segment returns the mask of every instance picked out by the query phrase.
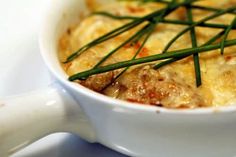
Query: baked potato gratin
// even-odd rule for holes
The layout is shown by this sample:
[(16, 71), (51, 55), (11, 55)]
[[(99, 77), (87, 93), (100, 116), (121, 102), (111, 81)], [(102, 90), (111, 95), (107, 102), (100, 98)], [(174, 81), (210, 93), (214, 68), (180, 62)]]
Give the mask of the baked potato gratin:
[[(207, 107), (216, 107), (236, 104), (236, 41), (236, 26), (236, 0), (222, 0), (218, 1), (214, 0), (179, 0), (168, 1), (158, 0), (109, 1), (105, 4), (92, 0), (86, 0), (89, 11), (80, 15), (80, 20), (77, 25), (71, 26), (61, 37), (59, 41), (59, 59), (65, 72), (73, 78), (69, 79), (78, 83), (97, 92), (104, 94), (111, 97), (137, 103), (144, 105), (151, 105), (176, 109), (189, 109)], [(90, 73), (85, 77), (75, 77), (85, 73)], [(179, 37), (175, 38), (179, 33)]]

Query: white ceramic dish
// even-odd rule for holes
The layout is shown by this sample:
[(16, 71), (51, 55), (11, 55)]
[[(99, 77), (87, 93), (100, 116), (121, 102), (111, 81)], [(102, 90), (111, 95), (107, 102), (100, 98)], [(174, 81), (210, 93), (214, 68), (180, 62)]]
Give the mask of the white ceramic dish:
[(0, 132), (0, 151), (2, 156), (12, 153), (34, 141), (50, 133), (62, 131), (78, 134), (88, 141), (101, 143), (111, 148), (128, 155), (146, 157), (171, 157), (175, 156), (192, 157), (230, 157), (236, 155), (235, 145), (236, 133), (236, 106), (213, 109), (213, 108), (192, 110), (172, 110), (154, 107), (148, 107), (112, 99), (89, 90), (77, 84), (67, 81), (67, 77), (61, 68), (57, 59), (57, 40), (61, 33), (78, 18), (79, 12), (85, 8), (83, 1), (73, 0), (65, 1), (52, 1), (45, 17), (41, 37), (41, 47), (42, 55), (48, 67), (60, 84), (53, 85), (44, 90), (26, 94), (20, 97), (1, 100), (0, 117), (0, 125), (2, 126)]
[[(0, 0), (0, 14), (2, 15), (0, 18), (0, 81), (0, 99), (6, 96), (14, 95), (32, 90), (43, 88), (52, 82), (47, 69), (39, 53), (38, 36), (40, 25), (40, 18), (45, 7), (45, 0), (38, 1), (26, 0), (12, 0), (10, 1)], [(80, 156), (85, 157), (97, 157), (99, 155), (103, 157), (125, 157), (122, 155), (98, 144), (92, 144), (86, 142), (77, 136), (65, 133), (58, 133), (56, 134), (50, 135), (32, 144), (26, 148), (16, 153), (11, 157), (76, 157)], [(9, 64), (9, 60), (7, 59), (10, 55), (11, 64)], [(30, 20), (30, 25), (24, 25)], [(27, 77), (29, 73), (32, 77)], [(10, 6), (9, 8), (5, 6)], [(15, 29), (17, 25), (17, 30)]]

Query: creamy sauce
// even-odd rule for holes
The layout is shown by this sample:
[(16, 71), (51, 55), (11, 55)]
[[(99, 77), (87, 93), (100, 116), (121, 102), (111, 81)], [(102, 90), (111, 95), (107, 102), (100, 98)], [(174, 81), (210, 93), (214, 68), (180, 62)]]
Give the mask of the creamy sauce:
[[(192, 108), (231, 105), (236, 103), (236, 46), (225, 49), (225, 54), (220, 56), (220, 50), (216, 50), (209, 52), (200, 54), (200, 59), (202, 79), (202, 86), (197, 88), (195, 84), (195, 78), (194, 65), (192, 57), (173, 63), (157, 70), (153, 70), (149, 64), (135, 66), (131, 68), (112, 84), (110, 84), (114, 77), (118, 74), (120, 70), (105, 73), (89, 77), (86, 81), (79, 81), (77, 82), (91, 89), (112, 97), (133, 102), (137, 102), (144, 105), (152, 105), (161, 106), (169, 108)], [(110, 31), (130, 21), (128, 20), (116, 20), (106, 17), (97, 15), (84, 18), (79, 24), (71, 27), (61, 38), (59, 42), (59, 57), (60, 61), (64, 61), (72, 53), (84, 45)], [(70, 63), (61, 65), (69, 76), (90, 69), (109, 52), (115, 48), (142, 27), (143, 25), (130, 30), (121, 35), (92, 48), (88, 50)], [(145, 46), (138, 56), (138, 58), (161, 53), (166, 44), (179, 32), (186, 26), (167, 24), (158, 24), (158, 25)], [(143, 16), (155, 10), (160, 9), (165, 6), (163, 4), (151, 3), (141, 4), (134, 2), (114, 2), (103, 5), (92, 5), (92, 11), (106, 11), (116, 15)], [(103, 65), (109, 64), (131, 59), (140, 46), (140, 43), (133, 45), (126, 45), (108, 59)], [(212, 37), (222, 30), (216, 29), (197, 27), (196, 29), (198, 45), (202, 45)], [(209, 6), (219, 8), (226, 8), (236, 4), (236, 0), (225, 0), (219, 1), (211, 0), (199, 1), (198, 5)], [(174, 43), (170, 50), (173, 50), (191, 47), (191, 40), (188, 32)], [(229, 24), (235, 16), (227, 14), (209, 21), (211, 23), (216, 23)], [(166, 17), (172, 19), (185, 20), (185, 8), (180, 8)], [(194, 20), (199, 20), (211, 14), (211, 12), (194, 10)], [(231, 31), (229, 35), (228, 39), (236, 39), (236, 31)]]

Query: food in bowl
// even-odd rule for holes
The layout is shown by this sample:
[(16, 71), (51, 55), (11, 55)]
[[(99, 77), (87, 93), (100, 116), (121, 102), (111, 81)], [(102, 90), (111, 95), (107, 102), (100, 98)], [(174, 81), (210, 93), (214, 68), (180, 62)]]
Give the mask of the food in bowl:
[(59, 43), (59, 59), (65, 72), (70, 76), (69, 80), (74, 81), (90, 89), (108, 96), (115, 98), (145, 105), (150, 105), (176, 109), (190, 109), (206, 107), (215, 107), (235, 104), (236, 100), (236, 30), (236, 0), (224, 0), (220, 1), (208, 0), (198, 1), (194, 0), (178, 1), (164, 1), (160, 0), (138, 1), (119, 1), (107, 2), (107, 4), (100, 4), (97, 2), (88, 0), (89, 15), (84, 15), (78, 24), (70, 27), (61, 37)]

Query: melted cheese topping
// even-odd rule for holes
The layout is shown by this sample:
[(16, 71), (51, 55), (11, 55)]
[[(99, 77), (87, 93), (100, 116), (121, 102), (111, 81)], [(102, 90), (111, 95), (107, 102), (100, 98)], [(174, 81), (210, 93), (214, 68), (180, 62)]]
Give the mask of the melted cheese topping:
[[(90, 77), (85, 81), (77, 81), (91, 89), (112, 97), (138, 103), (144, 104), (161, 106), (169, 108), (190, 108), (231, 105), (236, 103), (236, 47), (233, 46), (225, 49), (225, 55), (220, 55), (220, 50), (216, 50), (209, 52), (200, 54), (200, 59), (202, 79), (202, 87), (196, 88), (195, 82), (195, 76), (193, 59), (190, 57), (166, 66), (158, 70), (153, 70), (149, 64), (135, 66), (131, 68), (112, 84), (110, 84), (114, 77), (118, 74), (120, 70), (105, 73)], [(130, 21), (128, 20), (116, 20), (106, 17), (97, 15), (84, 18), (79, 24), (70, 28), (61, 38), (59, 42), (59, 57), (60, 61), (64, 61), (70, 54), (91, 41), (112, 30)], [(109, 40), (88, 50), (70, 63), (61, 65), (69, 76), (90, 69), (109, 52), (113, 50), (143, 26), (142, 25), (128, 31), (119, 36)], [(138, 58), (161, 53), (166, 44), (179, 32), (186, 26), (167, 24), (158, 24), (147, 43), (138, 56)], [(135, 2), (113, 2), (102, 6), (89, 3), (92, 11), (106, 11), (116, 15), (142, 16), (161, 8), (165, 5), (156, 3), (148, 3), (141, 5)], [(126, 45), (108, 59), (103, 65), (109, 64), (131, 59), (140, 46), (140, 42), (135, 45)], [(202, 45), (212, 37), (222, 30), (216, 29), (197, 27), (196, 29), (198, 45)], [(219, 8), (226, 8), (236, 4), (236, 0), (223, 0), (215, 3), (215, 0), (198, 1), (198, 5), (209, 6)], [(188, 32), (174, 43), (170, 50), (173, 50), (191, 47), (191, 40)], [(186, 19), (184, 8), (180, 8), (166, 17), (169, 19), (177, 19), (182, 20)], [(215, 23), (229, 24), (235, 16), (227, 14), (209, 21)], [(197, 10), (193, 10), (194, 20), (199, 20), (211, 14), (211, 12)], [(236, 39), (236, 31), (231, 31), (229, 35), (228, 39)]]

